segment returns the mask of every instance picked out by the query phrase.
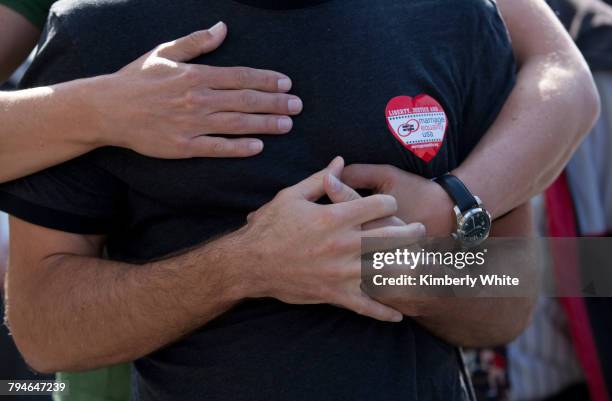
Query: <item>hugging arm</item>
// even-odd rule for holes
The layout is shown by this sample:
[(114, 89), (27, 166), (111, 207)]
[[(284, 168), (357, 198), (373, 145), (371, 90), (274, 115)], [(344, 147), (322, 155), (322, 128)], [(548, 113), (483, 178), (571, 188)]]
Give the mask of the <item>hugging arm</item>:
[(541, 192), (557, 177), (594, 123), (599, 113), (599, 98), (587, 64), (572, 40), (547, 4), (542, 0), (497, 0), (498, 6), (508, 27), (519, 69), (517, 83), (497, 119), (467, 159), (453, 173), (465, 182), (472, 192), (479, 195), (494, 217), (499, 217)]
[[(286, 93), (291, 87), (291, 80), (282, 73), (239, 67), (218, 67), (187, 64), (189, 60), (217, 49), (225, 39), (228, 30), (222, 22), (208, 30), (198, 31), (177, 40), (163, 44), (112, 74), (74, 80), (75, 76), (84, 75), (78, 69), (81, 63), (69, 37), (52, 14), (46, 40), (42, 44), (31, 68), (43, 76), (49, 71), (43, 81), (61, 82), (56, 84), (0, 93), (0, 183), (22, 177), (81, 155), (101, 146), (121, 146), (151, 157), (167, 158), (216, 157), (248, 157), (262, 152), (263, 141), (253, 138), (224, 138), (208, 134), (284, 134), (292, 129), (291, 116), (301, 112), (301, 100)], [(5, 7), (0, 6), (0, 81), (12, 72), (32, 49), (40, 32), (24, 18)]]
[[(494, 223), (492, 235), (521, 237), (530, 235), (530, 218), (525, 206), (518, 208), (536, 194), (544, 190), (561, 171), (585, 134), (589, 131), (599, 112), (599, 99), (588, 68), (582, 56), (552, 12), (542, 0), (498, 0), (498, 6), (508, 26), (519, 67), (517, 83), (494, 123), (465, 161), (452, 172), (464, 182), (471, 192), (479, 196), (495, 219), (516, 208), (511, 214)], [(435, 334), (456, 345), (483, 346), (507, 342), (520, 333), (527, 325), (533, 305), (533, 299), (466, 299), (433, 300), (426, 302), (391, 300), (390, 305), (413, 317)], [(444, 236), (454, 231), (455, 223), (450, 198), (438, 184), (390, 166), (352, 165), (344, 170), (342, 178), (350, 187), (371, 189), (378, 193), (390, 194), (397, 199), (399, 207), (397, 216), (407, 222), (419, 221), (425, 223), (429, 236)]]
[[(11, 258), (7, 283), (7, 318), (14, 340), (27, 361), (34, 369), (45, 372), (84, 370), (137, 359), (181, 338), (230, 308), (239, 301), (249, 298), (272, 297), (291, 304), (335, 304), (363, 315), (385, 321), (400, 321), (402, 314), (363, 295), (359, 287), (361, 271), (359, 254), (363, 223), (391, 216), (397, 211), (396, 201), (391, 196), (377, 195), (337, 205), (320, 205), (313, 202), (324, 194), (322, 178), (327, 171), (342, 169), (341, 161), (335, 160), (329, 168), (281, 192), (269, 203), (250, 216), (246, 226), (235, 232), (168, 259), (139, 265), (101, 259), (104, 237), (68, 233), (38, 226), (13, 217), (11, 221)], [(423, 233), (414, 226), (382, 227), (366, 231), (365, 235), (413, 238)]]
[[(468, 158), (452, 173), (460, 178), (474, 194), (478, 195), (495, 219), (516, 208), (512, 213), (494, 223), (492, 235), (520, 237), (530, 235), (531, 220), (526, 206), (518, 207), (546, 188), (562, 170), (584, 135), (589, 131), (599, 112), (599, 99), (586, 63), (566, 32), (545, 3), (540, 0), (498, 0), (498, 5), (508, 26), (519, 67), (517, 83), (498, 117)], [(456, 345), (471, 346), (483, 346), (507, 342), (520, 333), (527, 325), (533, 306), (533, 299), (449, 299), (420, 303), (410, 300), (390, 304), (418, 321), (435, 334)], [(351, 187), (369, 189), (394, 196), (398, 202), (398, 216), (407, 222), (420, 221), (426, 225), (430, 236), (449, 235), (454, 229), (455, 223), (451, 200), (438, 184), (390, 166), (354, 165), (345, 169), (342, 178)]]
[(230, 285), (231, 257), (223, 261), (229, 265), (227, 269), (204, 268), (200, 266), (220, 266), (219, 261), (232, 251), (232, 237), (227, 237), (198, 250), (160, 262), (143, 265), (133, 265), (101, 259), (101, 250), (104, 240), (102, 236), (86, 236), (67, 233), (36, 226), (11, 217), (11, 259), (7, 282), (7, 322), (17, 345), (27, 362), (36, 370), (51, 373), (57, 371), (78, 371), (133, 360), (172, 342), (226, 310), (238, 300), (237, 289)]

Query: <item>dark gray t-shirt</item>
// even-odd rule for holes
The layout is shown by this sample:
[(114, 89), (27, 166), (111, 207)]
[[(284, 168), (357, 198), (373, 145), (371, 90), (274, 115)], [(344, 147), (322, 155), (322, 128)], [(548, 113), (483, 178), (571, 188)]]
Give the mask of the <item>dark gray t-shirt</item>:
[[(224, 20), (229, 25), (230, 35), (220, 49), (194, 62), (225, 66), (243, 65), (280, 71), (292, 76), (295, 93), (304, 100), (305, 110), (289, 135), (263, 138), (267, 145), (262, 155), (246, 159), (157, 160), (120, 148), (103, 148), (56, 167), (0, 187), (0, 208), (32, 223), (70, 232), (107, 234), (109, 257), (120, 261), (143, 262), (189, 247), (242, 226), (247, 214), (272, 199), (273, 195), (324, 167), (335, 155), (343, 155), (348, 163), (389, 164), (426, 177), (440, 176), (462, 162), (487, 130), (504, 103), (514, 83), (514, 59), (505, 27), (491, 0), (363, 0), (290, 3), (298, 8), (273, 9), (226, 0), (85, 0), (64, 0), (55, 4), (40, 51), (24, 81), (25, 86), (36, 86), (115, 71), (157, 45)], [(399, 324), (382, 323), (329, 305), (289, 305), (273, 300), (247, 301), (183, 339), (135, 362), (138, 397), (143, 400), (352, 400), (463, 400), (455, 348), (432, 336), (409, 319)], [(411, 107), (405, 97), (415, 98)]]

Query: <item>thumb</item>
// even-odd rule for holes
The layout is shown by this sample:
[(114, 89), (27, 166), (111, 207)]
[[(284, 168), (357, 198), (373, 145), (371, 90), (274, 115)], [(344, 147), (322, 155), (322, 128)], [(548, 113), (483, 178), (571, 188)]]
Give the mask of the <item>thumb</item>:
[(376, 191), (383, 187), (386, 180), (388, 170), (387, 166), (377, 165), (355, 164), (349, 166), (344, 169), (341, 178), (343, 182), (353, 188), (362, 189), (368, 189)]
[(325, 195), (324, 180), (325, 176), (329, 174), (336, 176), (340, 175), (344, 166), (344, 161), (342, 157), (335, 157), (327, 167), (302, 181), (291, 188), (291, 190), (296, 192), (301, 198), (311, 201), (315, 201)]
[(185, 62), (193, 59), (203, 54), (211, 52), (218, 48), (223, 42), (227, 34), (227, 27), (224, 22), (219, 22), (207, 30), (197, 31), (173, 41), (165, 43), (159, 46), (155, 51), (158, 56), (163, 57), (176, 62)]

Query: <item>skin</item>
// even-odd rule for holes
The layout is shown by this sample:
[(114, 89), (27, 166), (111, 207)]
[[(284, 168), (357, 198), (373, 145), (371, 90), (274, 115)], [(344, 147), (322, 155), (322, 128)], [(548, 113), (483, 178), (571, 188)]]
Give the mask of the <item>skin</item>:
[[(174, 258), (139, 266), (99, 259), (104, 238), (80, 236), (46, 229), (12, 218), (11, 236), (12, 263), (8, 284), (10, 305), (8, 316), (17, 344), (30, 364), (39, 371), (74, 370), (91, 368), (135, 359), (178, 339), (226, 310), (241, 299), (268, 296), (292, 303), (331, 303), (380, 320), (396, 321), (402, 316), (397, 311), (365, 297), (358, 288), (359, 268), (355, 248), (358, 237), (378, 223), (378, 235), (394, 235), (410, 239), (424, 235), (420, 224), (405, 226), (379, 224), (382, 218), (400, 217), (405, 221), (424, 221), (432, 233), (449, 233), (452, 226), (450, 201), (444, 192), (424, 179), (401, 172), (384, 186), (371, 185), (382, 192), (394, 192), (397, 196), (371, 197), (329, 206), (316, 205), (312, 200), (323, 193), (324, 174), (341, 175), (349, 184), (364, 166), (348, 167), (343, 175), (341, 162), (306, 182), (284, 191), (265, 207), (253, 214), (243, 229)], [(588, 70), (573, 46), (538, 1), (532, 5), (526, 0), (498, 1), (513, 33), (519, 27), (516, 15), (538, 24), (530, 24), (530, 39), (543, 37), (547, 45), (541, 49), (514, 34), (515, 46), (526, 48), (516, 52), (522, 67), (518, 87), (500, 117), (505, 123), (497, 122), (485, 138), (491, 150), (477, 149), (461, 169), (455, 171), (497, 216), (520, 205), (536, 187), (544, 185), (560, 168), (558, 153), (569, 154), (597, 114), (598, 102)], [(456, 330), (458, 322), (449, 317), (447, 306), (441, 305), (404, 312), (415, 316), (427, 327), (452, 343), (482, 345), (511, 338), (523, 325), (503, 324), (514, 319), (504, 318), (494, 333), (482, 333), (482, 318), (505, 316), (506, 311), (498, 305), (486, 311), (472, 301), (460, 311), (481, 317)], [(398, 207), (395, 199), (407, 199), (400, 192), (412, 184), (411, 193), (423, 196), (421, 201), (410, 200), (415, 210)], [(529, 51), (542, 65), (538, 68), (527, 62)], [(562, 48), (551, 51), (553, 31)], [(449, 214), (432, 214), (429, 210), (449, 210)], [(568, 105), (565, 93), (572, 93), (572, 106)], [(580, 100), (580, 112), (572, 107)], [(526, 134), (531, 132), (543, 132), (540, 136)], [(529, 316), (527, 306), (521, 316)], [(568, 126), (568, 116), (575, 117)], [(533, 171), (543, 172), (533, 178)], [(113, 325), (102, 324), (112, 319)]]

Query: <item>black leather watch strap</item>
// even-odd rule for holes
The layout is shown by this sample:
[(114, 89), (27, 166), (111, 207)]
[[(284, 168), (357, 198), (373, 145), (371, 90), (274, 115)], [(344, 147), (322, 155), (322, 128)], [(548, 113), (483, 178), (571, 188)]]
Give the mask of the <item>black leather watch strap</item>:
[(456, 177), (450, 174), (446, 174), (436, 178), (433, 181), (441, 185), (458, 207), (462, 213), (463, 213), (479, 205), (478, 202), (475, 198), (463, 183), (463, 182)]

